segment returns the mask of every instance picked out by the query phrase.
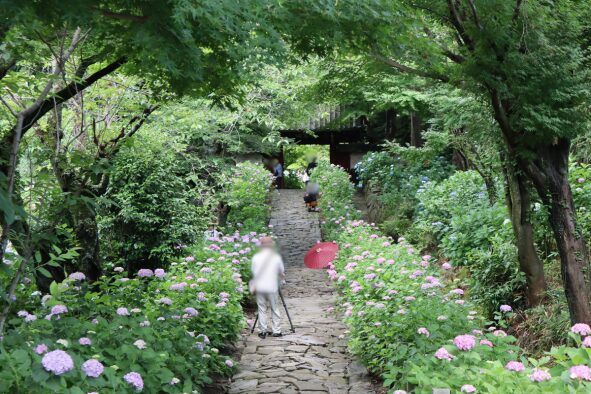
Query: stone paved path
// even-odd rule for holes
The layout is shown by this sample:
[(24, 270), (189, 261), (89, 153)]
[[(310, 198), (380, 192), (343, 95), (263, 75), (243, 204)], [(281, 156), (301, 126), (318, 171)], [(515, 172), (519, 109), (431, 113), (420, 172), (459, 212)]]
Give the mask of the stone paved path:
[(303, 264), (303, 255), (320, 237), (319, 218), (318, 213), (308, 213), (303, 204), (301, 190), (283, 190), (274, 194), (271, 222), (285, 259), (287, 283), (283, 291), (296, 331), (295, 335), (290, 332), (288, 322), (283, 310), (282, 329), (285, 337), (261, 339), (255, 334), (243, 333), (243, 350), (238, 372), (232, 379), (229, 389), (229, 394), (248, 393), (285, 393), (370, 394), (374, 392), (365, 368), (353, 361), (346, 351), (346, 341), (344, 337), (346, 326), (326, 310), (334, 304), (334, 296), (324, 271), (307, 269)]

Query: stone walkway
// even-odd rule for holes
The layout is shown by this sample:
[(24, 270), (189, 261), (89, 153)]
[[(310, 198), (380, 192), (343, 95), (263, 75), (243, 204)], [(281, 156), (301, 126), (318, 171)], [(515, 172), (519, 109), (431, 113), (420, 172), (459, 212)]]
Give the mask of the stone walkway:
[(248, 393), (297, 393), (370, 394), (374, 392), (365, 368), (352, 360), (346, 349), (345, 331), (347, 327), (327, 310), (334, 305), (335, 299), (333, 291), (327, 282), (327, 276), (324, 270), (308, 270), (303, 264), (303, 255), (320, 238), (319, 213), (308, 213), (303, 204), (301, 190), (283, 190), (274, 194), (271, 222), (285, 260), (287, 283), (283, 291), (296, 331), (295, 335), (290, 332), (288, 320), (283, 310), (282, 329), (285, 337), (261, 340), (256, 334), (244, 333), (242, 340), (242, 355), (238, 371), (229, 386), (229, 394)]

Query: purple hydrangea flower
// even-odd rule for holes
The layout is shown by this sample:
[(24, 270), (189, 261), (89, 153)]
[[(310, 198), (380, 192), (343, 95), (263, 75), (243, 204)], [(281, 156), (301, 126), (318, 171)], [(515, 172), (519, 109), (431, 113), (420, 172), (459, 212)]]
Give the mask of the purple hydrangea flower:
[(129, 316), (130, 314), (130, 313), (127, 308), (123, 307), (117, 308), (117, 312), (116, 310), (117, 315), (122, 316)]
[(162, 279), (167, 275), (163, 269), (155, 269), (154, 272), (154, 274), (157, 278)]
[(51, 308), (51, 315), (59, 315), (65, 313), (69, 312), (68, 311), (67, 307), (64, 305), (56, 305)]
[(151, 269), (140, 269), (138, 272), (138, 276), (141, 277), (151, 277), (155, 274), (154, 273)]
[(81, 368), (84, 373), (87, 377), (96, 378), (100, 376), (103, 372), (104, 368), (103, 364), (99, 361), (94, 359), (89, 359), (83, 363)]
[(512, 307), (508, 305), (501, 305), (500, 308), (499, 308), (501, 312), (510, 312), (512, 311)]
[(69, 275), (69, 277), (70, 279), (80, 281), (85, 280), (86, 278), (85, 274), (81, 272), (75, 272)]
[(83, 337), (79, 339), (79, 344), (81, 345), (88, 346), (92, 344), (92, 340), (86, 337)]
[(188, 314), (190, 316), (196, 316), (198, 315), (198, 311), (194, 308), (192, 307), (188, 307), (184, 309), (184, 312)]
[(124, 376), (124, 380), (138, 391), (142, 390), (144, 386), (144, 383), (142, 378), (140, 374), (136, 372), (130, 372), (125, 375)]
[(24, 322), (31, 322), (37, 320), (37, 316), (32, 314), (28, 314), (30, 315), (25, 316), (24, 320), (26, 321)]
[(55, 350), (45, 354), (41, 361), (43, 366), (45, 370), (52, 373), (56, 375), (61, 375), (68, 372), (74, 368), (74, 364), (72, 358), (65, 351), (59, 350)]
[(170, 298), (166, 297), (161, 297), (158, 302), (161, 304), (166, 305), (172, 305), (172, 300)]

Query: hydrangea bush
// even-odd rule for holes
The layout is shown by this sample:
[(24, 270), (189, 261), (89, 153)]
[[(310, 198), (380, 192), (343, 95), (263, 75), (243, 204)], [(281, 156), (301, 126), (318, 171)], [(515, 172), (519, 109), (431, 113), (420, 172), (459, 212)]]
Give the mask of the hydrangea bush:
[[(469, 285), (455, 275), (457, 269), (453, 262), (439, 261), (428, 255), (421, 256), (415, 248), (404, 239), (394, 240), (381, 234), (376, 226), (360, 220), (348, 220), (337, 211), (323, 210), (325, 222), (333, 227), (331, 234), (341, 247), (337, 260), (327, 270), (329, 276), (339, 290), (339, 311), (350, 328), (349, 341), (350, 350), (365, 363), (371, 371), (382, 375), (385, 384), (395, 393), (431, 393), (434, 388), (450, 388), (452, 392), (523, 393), (585, 393), (591, 391), (591, 328), (585, 324), (577, 324), (572, 327), (570, 337), (571, 346), (556, 347), (540, 359), (528, 358), (516, 344), (516, 339), (506, 333), (505, 319), (513, 312), (510, 305), (502, 305), (495, 314), (494, 322), (485, 319), (477, 305), (469, 298)], [(343, 171), (335, 167), (322, 167), (316, 175), (324, 191), (333, 187), (345, 187), (328, 181), (341, 177), (334, 173)]]
[(242, 212), (245, 225), (229, 235), (210, 238), (182, 249), (183, 258), (164, 264), (167, 268), (150, 269), (144, 268), (133, 274), (119, 266), (111, 267), (101, 279), (89, 285), (83, 273), (73, 273), (61, 283), (52, 283), (50, 294), (30, 293), (25, 300), (19, 300), (20, 309), (9, 321), (8, 329), (0, 347), (0, 392), (31, 393), (124, 393), (128, 392), (165, 393), (197, 392), (210, 381), (210, 374), (229, 374), (234, 368), (233, 361), (223, 354), (227, 343), (236, 339), (244, 324), (241, 303), (246, 291), (251, 257), (263, 234), (248, 229), (247, 224), (261, 222), (266, 209), (266, 195), (259, 195), (270, 188), (270, 180), (259, 167), (249, 164), (239, 166), (238, 171), (252, 170), (255, 174), (252, 178), (232, 177), (227, 190), (245, 190), (246, 181), (251, 191), (258, 190), (259, 194), (249, 200), (257, 213), (251, 221), (247, 213)]
[(226, 190), (225, 198), (230, 209), (228, 217), (228, 223), (246, 228), (250, 231), (264, 231), (267, 225), (270, 211), (270, 205), (266, 204), (268, 196), (269, 188), (273, 180), (273, 175), (261, 165), (247, 161), (238, 164), (231, 175), (230, 181), (232, 186)]

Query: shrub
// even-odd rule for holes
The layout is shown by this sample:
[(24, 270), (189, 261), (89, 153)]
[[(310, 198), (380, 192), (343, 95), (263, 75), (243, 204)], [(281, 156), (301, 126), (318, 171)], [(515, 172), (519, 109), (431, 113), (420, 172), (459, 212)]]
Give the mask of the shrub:
[(229, 184), (224, 197), (230, 207), (230, 211), (228, 217), (228, 222), (239, 227), (247, 228), (251, 231), (264, 231), (267, 225), (270, 212), (270, 207), (266, 204), (271, 184), (273, 179), (272, 174), (260, 165), (249, 162), (238, 163), (228, 180)]
[(157, 144), (149, 145), (144, 144), (140, 147), (130, 146), (119, 152), (111, 171), (108, 193), (101, 199), (100, 220), (100, 231), (102, 245), (108, 260), (127, 264), (132, 271), (142, 267), (160, 267), (171, 258), (178, 257), (178, 246), (194, 243), (214, 217), (214, 213), (209, 204), (194, 205), (193, 201), (199, 197), (201, 191), (190, 186), (189, 177), (183, 165), (184, 158)]
[[(490, 322), (478, 312), (473, 301), (464, 295), (475, 293), (470, 286), (454, 275), (455, 270), (448, 262), (438, 263), (430, 256), (420, 256), (412, 246), (402, 239), (396, 244), (390, 239), (381, 235), (377, 228), (361, 221), (340, 221), (340, 231), (333, 230), (332, 234), (341, 247), (337, 259), (328, 269), (328, 274), (339, 290), (339, 308), (350, 328), (350, 348), (374, 372), (382, 375), (386, 385), (418, 393), (431, 393), (434, 388), (447, 388), (455, 392), (470, 392), (473, 388), (478, 392), (515, 393), (531, 392), (536, 393), (588, 392), (591, 388), (588, 364), (591, 357), (590, 339), (591, 329), (586, 324), (573, 326), (569, 335), (572, 346), (562, 346), (553, 349), (540, 359), (527, 358), (516, 345), (516, 339), (504, 331), (507, 326), (504, 318), (512, 316), (511, 308), (505, 304), (494, 315), (494, 322)], [(325, 213), (327, 224), (338, 218), (329, 211)], [(490, 242), (494, 249), (498, 240), (493, 238)], [(339, 171), (334, 167), (325, 171)]]
[(324, 213), (323, 229), (324, 237), (330, 239), (336, 236), (335, 232), (340, 230), (341, 223), (348, 219), (353, 219), (359, 217), (359, 213), (355, 208), (352, 199), (354, 188), (350, 181), (350, 176), (338, 166), (321, 161), (311, 175), (311, 182), (316, 182), (320, 187), (320, 193), (319, 206)]
[[(244, 283), (250, 278), (250, 260), (260, 234), (242, 226), (243, 234), (238, 232), (205, 240), (201, 236), (189, 247), (178, 246), (177, 254), (183, 258), (170, 258), (167, 270), (142, 268), (134, 274), (121, 267), (114, 267), (97, 281), (91, 284), (87, 283), (82, 273), (73, 273), (61, 283), (52, 283), (49, 296), (33, 291), (31, 284), (19, 286), (19, 306), (23, 308), (9, 320), (0, 351), (0, 392), (29, 393), (77, 393), (100, 392), (132, 393), (139, 391), (150, 393), (200, 392), (213, 373), (229, 375), (233, 365), (223, 353), (224, 346), (237, 338), (243, 326), (242, 302), (245, 291)], [(268, 177), (256, 176), (251, 179), (251, 190), (267, 191), (270, 184)], [(242, 190), (243, 177), (229, 179), (228, 190)], [(261, 217), (249, 218), (248, 213), (259, 210), (242, 212), (246, 223), (260, 223)], [(251, 198), (251, 203), (267, 206), (264, 197)]]

